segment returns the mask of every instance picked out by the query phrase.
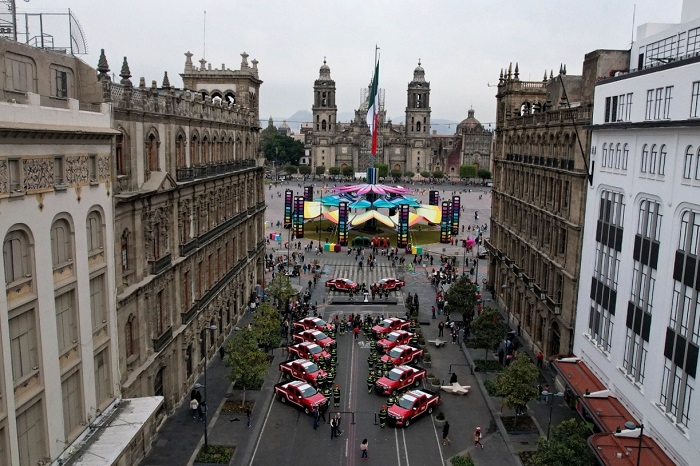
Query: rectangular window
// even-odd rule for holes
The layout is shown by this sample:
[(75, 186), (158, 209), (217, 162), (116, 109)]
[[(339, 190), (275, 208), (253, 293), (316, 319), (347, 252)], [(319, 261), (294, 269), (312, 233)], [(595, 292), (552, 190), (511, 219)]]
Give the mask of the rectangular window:
[(559, 237), (558, 252), (561, 256), (566, 254), (567, 246), (567, 232), (566, 228), (560, 228)]
[(626, 106), (625, 117), (625, 121), (630, 121), (631, 119), (631, 113), (632, 99), (633, 93), (628, 93), (626, 97)]
[(664, 95), (663, 118), (665, 119), (669, 119), (670, 117), (670, 109), (672, 97), (672, 94), (673, 86), (667, 86), (664, 90)]
[(662, 114), (662, 104), (663, 92), (663, 88), (657, 88), (655, 93), (654, 112), (654, 117), (652, 117), (656, 120), (660, 119)]
[(64, 434), (66, 442), (72, 438), (70, 434), (80, 426), (84, 419), (83, 410), (82, 384), (79, 370), (67, 377), (62, 383), (62, 400), (64, 424)]
[(11, 58), (6, 56), (5, 60), (6, 82), (6, 89), (17, 92), (32, 92), (34, 89), (33, 82), (33, 66), (19, 57), (15, 58)]
[(18, 192), (23, 191), (23, 184), (21, 166), (21, 159), (11, 159), (13, 158), (7, 160), (8, 164), (8, 181), (10, 192)]
[(41, 464), (48, 457), (47, 452), (45, 438), (45, 429), (44, 410), (42, 400), (40, 399), (22, 413), (17, 415), (17, 437), (19, 453), (19, 459), (20, 465), (34, 465)]
[(610, 115), (611, 107), (611, 97), (606, 97), (605, 102), (604, 122), (607, 123), (611, 121)]
[(695, 118), (700, 117), (700, 105), (699, 107), (700, 99), (700, 81), (694, 81), (692, 87), (690, 115), (691, 118)]
[(652, 89), (647, 91), (647, 95), (645, 113), (645, 120), (651, 120), (653, 117), (653, 102), (654, 90)]
[(74, 347), (78, 342), (77, 319), (74, 290), (71, 290), (56, 297), (55, 304), (57, 328), (58, 350), (59, 356), (63, 354), (68, 350)]
[(95, 387), (97, 405), (100, 406), (111, 396), (110, 386), (111, 388), (111, 376), (109, 360), (108, 347), (96, 355), (94, 359)]
[(89, 287), (90, 285), (90, 300), (92, 323), (93, 331), (100, 329), (107, 323), (107, 317), (105, 311), (104, 277), (103, 274), (90, 279)]
[(625, 94), (623, 94), (618, 97), (617, 121), (622, 121), (626, 120), (625, 113)]
[(54, 156), (54, 185), (65, 185), (65, 175), (64, 156)]
[(88, 167), (88, 171), (89, 181), (92, 182), (96, 182), (97, 180), (97, 157), (95, 154), (91, 154), (90, 156), (89, 154)]
[(54, 69), (55, 83), (55, 97), (62, 98), (68, 98), (68, 74), (66, 71)]
[(15, 384), (38, 371), (38, 354), (36, 329), (34, 309), (32, 309), (21, 313), (15, 317), (10, 319), (10, 323), (9, 327), (10, 333), (11, 354), (13, 378)]
[(614, 122), (618, 121), (618, 96), (614, 96), (612, 97), (611, 110), (611, 115), (610, 119), (613, 123)]

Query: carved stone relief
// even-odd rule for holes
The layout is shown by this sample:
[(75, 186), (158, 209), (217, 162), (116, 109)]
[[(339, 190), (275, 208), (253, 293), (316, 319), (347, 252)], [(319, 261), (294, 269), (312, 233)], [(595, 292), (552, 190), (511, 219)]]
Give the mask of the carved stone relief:
[(23, 159), (24, 190), (31, 190), (53, 188), (53, 159), (47, 158), (32, 158), (30, 159)]

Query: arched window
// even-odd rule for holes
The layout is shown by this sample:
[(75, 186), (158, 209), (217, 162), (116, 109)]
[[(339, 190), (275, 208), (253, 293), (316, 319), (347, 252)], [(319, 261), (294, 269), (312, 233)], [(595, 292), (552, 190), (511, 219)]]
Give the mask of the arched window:
[(204, 134), (202, 145), (202, 150), (201, 161), (204, 165), (211, 162), (211, 157), (209, 139), (206, 134), (205, 136)]
[(324, 132), (326, 129), (326, 120), (324, 120), (326, 119), (322, 120), (321, 124), (321, 128)]
[(136, 328), (136, 317), (132, 314), (129, 316), (125, 325), (125, 329), (124, 342), (125, 346), (126, 356), (128, 358), (137, 353), (135, 344), (136, 344), (135, 334)]
[(665, 165), (667, 152), (666, 147), (665, 145), (661, 145), (659, 153), (658, 165), (658, 169), (657, 171), (659, 175), (665, 175)]
[(188, 166), (186, 158), (186, 148), (185, 150), (186, 143), (185, 138), (183, 134), (179, 134), (176, 140), (176, 148), (177, 168), (185, 168)]
[(605, 167), (607, 166), (607, 143), (603, 143), (602, 150), (602, 166)]
[(91, 211), (88, 215), (86, 222), (88, 254), (92, 255), (100, 252), (103, 250), (104, 244), (102, 219), (101, 214), (97, 211)]
[(416, 131), (419, 132), (421, 131), (421, 123), (420, 121), (416, 123)]
[(628, 161), (629, 153), (628, 145), (626, 142), (623, 147), (623, 152), (622, 156), (621, 167), (623, 170), (627, 170)]
[(120, 247), (121, 251), (121, 263), (122, 271), (128, 271), (130, 267), (129, 246), (129, 232), (126, 228), (121, 235), (121, 243)]
[(32, 262), (29, 238), (25, 232), (21, 230), (15, 230), (8, 233), (3, 244), (3, 257), (5, 277), (6, 284), (9, 285), (15, 282), (32, 276)]
[(614, 163), (614, 168), (618, 169), (620, 168), (621, 150), (621, 144), (617, 143), (616, 147)]
[(649, 173), (654, 174), (656, 173), (656, 166), (658, 154), (657, 146), (655, 144), (651, 146), (651, 147), (649, 163)]
[(63, 219), (58, 219), (53, 224), (51, 230), (51, 239), (52, 261), (53, 267), (57, 267), (73, 261), (72, 234), (70, 226), (67, 220)]
[(126, 135), (122, 132), (116, 136), (115, 147), (115, 154), (117, 169), (117, 175), (128, 175), (130, 172), (130, 160), (128, 150), (128, 144), (126, 144)]
[(686, 149), (684, 161), (683, 178), (686, 179), (690, 179), (692, 171), (692, 165), (694, 153), (693, 146), (689, 145)]
[(695, 174), (695, 178), (696, 180), (700, 180), (700, 145), (697, 150), (696, 157)]
[(158, 152), (157, 148), (158, 144), (156, 136), (153, 132), (148, 136), (147, 145), (147, 153), (148, 165), (149, 171), (159, 171)]
[(644, 145), (642, 149), (641, 164), (641, 172), (645, 174), (648, 170), (649, 155), (648, 146), (649, 145), (645, 144)]

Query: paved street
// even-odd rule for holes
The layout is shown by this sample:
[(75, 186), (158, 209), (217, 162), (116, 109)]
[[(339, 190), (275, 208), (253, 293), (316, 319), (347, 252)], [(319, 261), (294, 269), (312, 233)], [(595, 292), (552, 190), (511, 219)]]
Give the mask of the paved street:
[[(355, 343), (351, 334), (338, 335), (338, 372), (335, 380), (341, 389), (342, 437), (330, 440), (330, 426), (324, 423), (316, 432), (312, 428), (312, 418), (274, 398), (272, 387), (280, 378), (276, 365), (287, 358), (282, 350), (277, 350), (262, 390), (246, 394), (256, 402), (251, 429), (246, 427), (245, 414), (224, 415), (219, 412), (226, 396), (240, 398), (241, 392), (232, 392), (222, 363), (218, 357), (209, 365), (209, 393), (212, 415), (209, 424), (209, 444), (236, 446), (233, 464), (250, 465), (340, 464), (351, 465), (361, 462), (359, 443), (366, 437), (369, 441), (370, 460), (401, 466), (413, 464), (444, 464), (450, 456), (471, 451), (477, 465), (518, 465), (513, 452), (521, 448), (532, 448), (538, 436), (504, 439), (492, 415), (501, 409), (483, 396), (476, 377), (470, 371), (471, 351), (451, 343), (440, 349), (430, 348), (434, 364), (427, 370), (444, 380), (450, 379), (450, 368), (457, 374), (459, 382), (472, 387), (467, 396), (457, 396), (443, 393), (438, 411), (443, 411), (451, 425), (450, 438), (454, 441), (448, 446), (441, 446), (442, 431), (428, 415), (405, 429), (380, 428), (375, 417), (386, 398), (367, 392), (368, 357), (369, 351), (363, 336)], [(343, 252), (318, 255), (306, 253), (305, 262), (318, 258), (322, 265), (322, 276), (312, 293), (311, 302), (317, 302), (321, 316), (327, 320), (354, 313), (390, 316), (404, 316), (403, 300), (408, 293), (417, 294), (420, 302), (420, 317), (427, 340), (437, 336), (437, 320), (431, 319), (430, 310), (434, 302), (434, 292), (423, 267), (411, 273), (394, 269), (385, 257), (380, 256), (374, 270), (358, 268), (354, 258)], [(197, 446), (202, 444), (203, 425), (193, 421), (187, 412), (188, 398), (176, 413), (162, 426), (152, 451), (142, 465), (164, 465), (191, 464)], [(345, 277), (368, 285), (381, 278), (402, 275), (407, 285), (401, 292), (392, 292), (391, 297), (398, 298), (399, 304), (389, 304), (378, 301), (371, 303), (332, 304), (332, 298), (341, 292), (330, 292), (322, 285), (332, 277)], [(488, 223), (490, 196), (477, 191), (461, 193), (466, 212), (462, 218), (474, 220), (474, 211), (479, 211), (479, 224)], [(283, 207), (274, 187), (266, 216), (267, 220), (281, 219)], [(462, 247), (436, 244), (425, 247), (432, 253), (462, 254)], [(531, 409), (545, 431), (549, 407), (536, 402)], [(477, 425), (482, 427), (484, 448), (472, 452), (472, 434)], [(307, 273), (292, 282), (305, 289), (312, 274)], [(555, 406), (555, 421), (571, 412), (564, 406)], [(481, 259), (479, 266), (480, 279), (486, 275), (486, 261)], [(238, 326), (246, 325), (252, 319), (247, 313)], [(279, 254), (276, 243), (272, 242), (268, 251)], [(451, 196), (452, 186), (445, 188), (442, 197)], [(427, 202), (427, 191), (416, 196)], [(331, 406), (326, 418), (337, 410)], [(312, 239), (303, 239), (301, 244), (305, 245)], [(551, 381), (545, 372), (542, 379)], [(276, 230), (268, 227), (267, 233)], [(295, 184), (295, 191), (302, 190)]]

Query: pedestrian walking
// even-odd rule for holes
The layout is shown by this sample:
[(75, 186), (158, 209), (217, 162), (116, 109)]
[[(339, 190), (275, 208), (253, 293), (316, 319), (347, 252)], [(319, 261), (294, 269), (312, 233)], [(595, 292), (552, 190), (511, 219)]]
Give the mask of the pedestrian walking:
[(246, 410), (247, 422), (247, 427), (251, 427), (251, 410), (249, 406)]
[(354, 338), (354, 340), (358, 340), (358, 335), (359, 337), (360, 330), (358, 326), (355, 326), (353, 330)]
[(330, 421), (331, 433), (331, 439), (335, 438), (337, 435), (337, 425), (335, 417), (332, 417)]
[(538, 368), (542, 368), (543, 366), (543, 362), (544, 356), (542, 352), (540, 350), (537, 355), (536, 357), (537, 361), (537, 366)]
[(192, 412), (192, 415), (193, 419), (196, 419), (198, 413), (199, 405), (198, 401), (194, 398), (192, 398), (190, 404), (190, 408)]
[(335, 414), (336, 426), (336, 436), (338, 436), (338, 437), (342, 435), (342, 430), (340, 429), (341, 417), (340, 413), (339, 412)]
[(202, 402), (199, 406), (199, 411), (200, 419), (199, 417), (200, 422), (204, 422), (205, 420), (208, 407), (207, 406), (206, 401), (202, 401)]
[(318, 428), (319, 422), (320, 413), (319, 412), (318, 407), (314, 407), (313, 412), (313, 429), (315, 430)]
[(481, 440), (482, 436), (480, 427), (476, 427), (476, 430), (474, 434), (474, 446), (475, 448), (478, 444), (483, 449), (484, 447), (480, 440)]
[(443, 445), (446, 445), (451, 444), (451, 438), (450, 440), (448, 436), (449, 434), (450, 426), (448, 421), (445, 421), (443, 428), (442, 436), (443, 440)]
[(368, 459), (368, 441), (365, 437), (361, 443), (360, 447), (362, 452), (361, 458), (364, 459)]
[(334, 407), (338, 408), (339, 406), (340, 408), (340, 390), (338, 384), (336, 384), (333, 391), (333, 395)]
[(438, 335), (439, 337), (443, 337), (444, 335), (444, 329), (445, 325), (443, 320), (441, 320), (438, 325), (439, 334)]
[(432, 319), (436, 319), (436, 310), (435, 306), (432, 306)]

